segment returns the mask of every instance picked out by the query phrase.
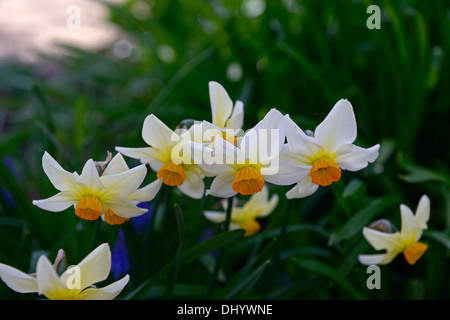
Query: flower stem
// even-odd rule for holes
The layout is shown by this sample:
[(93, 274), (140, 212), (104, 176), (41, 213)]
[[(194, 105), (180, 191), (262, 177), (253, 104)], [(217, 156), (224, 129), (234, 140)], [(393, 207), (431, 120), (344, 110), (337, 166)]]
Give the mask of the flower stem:
[[(219, 249), (219, 250), (215, 266), (214, 267), (213, 272), (210, 278), (207, 290), (206, 297), (208, 299), (210, 299), (212, 295), (213, 291), (217, 278), (222, 263), (223, 257), (224, 247), (223, 247)], [(231, 220), (231, 215), (233, 203), (233, 197), (228, 198), (228, 204), (226, 212), (226, 217), (224, 225), (224, 231), (228, 231), (229, 229), (230, 224)]]
[(289, 221), (289, 217), (290, 213), (292, 200), (287, 200), (287, 203), (285, 209), (284, 217), (281, 228), (279, 238), (279, 240), (276, 247), (274, 255), (272, 268), (271, 272), (272, 272), (269, 283), (270, 283), (270, 288), (274, 288), (275, 286), (277, 273), (278, 273), (280, 257), (282, 249), (283, 249), (283, 244), (285, 240), (286, 232)]

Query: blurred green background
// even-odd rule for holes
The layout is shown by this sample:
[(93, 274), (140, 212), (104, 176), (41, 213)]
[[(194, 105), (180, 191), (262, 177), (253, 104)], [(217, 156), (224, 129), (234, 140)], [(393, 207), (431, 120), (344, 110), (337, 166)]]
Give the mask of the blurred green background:
[[(41, 57), (41, 65), (3, 61), (0, 68), (0, 262), (34, 273), (36, 258), (43, 253), (54, 259), (58, 248), (65, 248), (69, 264), (76, 264), (99, 243), (108, 242), (113, 248), (121, 229), (125, 237), (131, 280), (119, 298), (240, 299), (450, 299), (449, 275), (450, 221), (450, 156), (448, 123), (450, 119), (450, 3), (446, 1), (368, 1), (346, 0), (333, 1), (259, 0), (169, 1), (131, 0), (119, 5), (107, 5), (110, 20), (122, 31), (122, 38), (104, 50), (90, 51), (65, 45), (65, 55)], [(381, 143), (380, 157), (360, 173), (346, 172), (340, 181), (307, 198), (290, 202), (287, 229), (282, 232), (287, 203), (283, 195), (290, 188), (271, 186), (271, 192), (280, 194), (280, 202), (276, 210), (262, 221), (263, 229), (257, 236), (226, 242), (214, 241), (199, 249), (198, 245), (208, 232), (219, 236), (220, 228), (203, 218), (202, 210), (216, 207), (218, 199), (191, 200), (174, 191), (169, 200), (162, 194), (158, 207), (154, 204), (153, 221), (143, 233), (136, 233), (131, 221), (119, 227), (81, 220), (69, 209), (61, 213), (46, 212), (32, 205), (32, 200), (50, 197), (56, 191), (42, 170), (41, 157), (47, 150), (66, 170), (79, 172), (87, 159), (104, 160), (107, 150), (114, 151), (115, 146), (144, 147), (141, 132), (144, 117), (152, 112), (173, 129), (184, 119), (211, 120), (208, 81), (217, 81), (224, 86), (233, 100), (243, 100), (245, 108), (245, 129), (255, 125), (271, 107), (288, 114), (303, 129), (315, 129), (339, 99), (346, 98), (353, 104), (358, 126), (357, 145), (367, 147)], [(357, 261), (358, 254), (374, 252), (361, 235), (362, 228), (377, 218), (387, 218), (400, 228), (399, 204), (404, 203), (414, 211), (422, 193), (431, 198), (431, 218), (423, 239), (430, 247), (416, 265), (410, 267), (400, 255), (391, 264), (381, 267), (381, 290), (368, 290), (366, 268)], [(184, 216), (184, 237), (181, 242), (184, 254), (176, 278), (168, 266), (180, 244), (174, 203), (179, 204)], [(224, 244), (222, 266), (212, 294), (207, 293), (217, 249)], [(381, 29), (367, 29), (368, 6), (376, 4), (381, 8)], [(35, 294), (19, 295), (0, 282), (0, 299), (36, 299)], [(152, 181), (156, 175), (149, 170), (146, 182)], [(133, 159), (126, 159), (130, 167), (138, 164)]]

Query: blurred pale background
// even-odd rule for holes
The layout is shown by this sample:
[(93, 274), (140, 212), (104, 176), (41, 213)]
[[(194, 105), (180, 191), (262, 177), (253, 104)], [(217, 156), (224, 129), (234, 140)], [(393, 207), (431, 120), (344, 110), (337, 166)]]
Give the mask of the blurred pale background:
[[(13, 58), (28, 62), (36, 59), (36, 51), (47, 53), (59, 53), (58, 47), (53, 44), (59, 43), (69, 44), (87, 49), (99, 49), (103, 46), (110, 44), (117, 36), (117, 29), (106, 21), (106, 12), (100, 1), (85, 0), (0, 0), (0, 58)], [(80, 29), (71, 29), (67, 27), (67, 21), (72, 14), (66, 10), (73, 5), (80, 7)], [(107, 0), (111, 3), (120, 3), (124, 0)]]

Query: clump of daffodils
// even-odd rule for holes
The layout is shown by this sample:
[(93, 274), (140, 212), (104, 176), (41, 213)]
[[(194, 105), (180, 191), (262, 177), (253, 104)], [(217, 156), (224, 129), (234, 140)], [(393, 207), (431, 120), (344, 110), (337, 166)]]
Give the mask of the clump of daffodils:
[[(76, 216), (86, 220), (95, 220), (101, 217), (107, 224), (118, 225), (147, 212), (137, 204), (153, 200), (163, 185), (177, 189), (184, 195), (194, 199), (200, 199), (209, 195), (223, 199), (223, 211), (203, 210), (205, 219), (215, 223), (224, 223), (229, 212), (229, 229), (245, 229), (245, 238), (254, 235), (261, 230), (260, 221), (272, 213), (278, 205), (279, 197), (276, 193), (269, 198), (269, 184), (281, 186), (291, 186), (285, 195), (287, 199), (302, 198), (312, 195), (321, 187), (326, 187), (341, 180), (343, 170), (354, 171), (362, 170), (378, 158), (380, 144), (365, 148), (356, 145), (357, 131), (356, 118), (351, 103), (344, 99), (339, 100), (312, 134), (306, 134), (290, 117), (273, 108), (253, 127), (244, 132), (244, 105), (240, 100), (233, 101), (223, 86), (216, 82), (209, 82), (209, 93), (211, 108), (211, 120), (185, 121), (182, 127), (173, 130), (151, 113), (144, 119), (141, 134), (143, 142), (141, 146), (129, 147), (118, 146), (114, 149), (119, 153), (103, 162), (87, 161), (80, 174), (67, 171), (45, 151), (42, 160), (43, 169), (52, 184), (59, 192), (47, 199), (34, 200), (33, 204), (42, 209), (54, 212), (63, 211), (73, 206)], [(111, 267), (109, 245), (103, 244), (88, 255), (78, 266), (81, 271), (80, 285), (75, 290), (68, 285), (69, 272), (58, 275), (46, 256), (39, 258), (36, 274), (28, 275), (12, 267), (0, 263), (0, 277), (9, 287), (18, 292), (37, 292), (50, 299), (114, 299), (128, 282), (128, 276), (102, 289), (94, 288), (93, 284), (106, 279)], [(390, 263), (401, 252), (409, 264), (415, 264), (427, 249), (427, 245), (419, 241), (428, 223), (430, 206), (428, 197), (424, 195), (420, 200), (415, 216), (407, 206), (400, 205), (402, 224), (401, 231), (393, 233), (380, 231), (369, 227), (363, 228), (363, 235), (375, 250), (386, 250), (383, 254), (359, 255), (359, 261), (366, 265)], [(147, 174), (147, 164), (156, 175), (156, 180), (145, 186), (141, 186)], [(123, 156), (139, 160), (142, 164), (130, 169)], [(205, 186), (205, 177), (213, 179), (208, 190)]]
[(428, 228), (427, 223), (430, 216), (430, 201), (427, 195), (423, 195), (420, 200), (415, 215), (410, 208), (403, 204), (400, 206), (401, 222), (401, 229), (399, 232), (391, 233), (384, 232), (367, 227), (363, 228), (363, 234), (365, 238), (372, 246), (376, 250), (385, 250), (386, 253), (366, 255), (361, 255), (358, 257), (360, 262), (365, 265), (382, 265), (389, 264), (397, 255), (402, 253), (408, 264), (413, 265), (421, 258), (428, 248), (428, 245), (420, 241), (423, 231)]

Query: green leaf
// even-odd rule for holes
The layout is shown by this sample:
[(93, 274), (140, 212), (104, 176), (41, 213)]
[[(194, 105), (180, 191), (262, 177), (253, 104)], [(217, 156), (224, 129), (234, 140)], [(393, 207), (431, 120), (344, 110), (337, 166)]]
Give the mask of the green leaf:
[(450, 236), (448, 232), (447, 233), (439, 231), (426, 231), (423, 236), (434, 240), (442, 244), (443, 245), (448, 249), (450, 249)]
[[(223, 232), (187, 250), (182, 254), (181, 259), (180, 268), (189, 264), (206, 254), (225, 246), (238, 239), (244, 236), (245, 230), (240, 229), (231, 231)], [(146, 280), (125, 298), (126, 300), (133, 299), (137, 299), (141, 296), (153, 286), (163, 280), (167, 275), (167, 273), (173, 265), (175, 261), (171, 261), (157, 272)]]
[(359, 179), (352, 179), (347, 185), (344, 190), (342, 196), (344, 198), (346, 198), (352, 195), (356, 192), (364, 185), (362, 181)]
[(447, 182), (447, 180), (445, 176), (441, 174), (434, 172), (431, 170), (418, 166), (409, 165), (407, 169), (411, 172), (410, 173), (402, 175), (399, 176), (399, 178), (407, 182), (412, 183), (437, 182)]
[(183, 213), (179, 205), (175, 203), (175, 210), (176, 218), (178, 233), (178, 237), (179, 243), (176, 252), (173, 266), (168, 279), (166, 283), (166, 286), (164, 291), (164, 295), (163, 295), (165, 299), (170, 299), (171, 297), (178, 273), (183, 250), (184, 236), (185, 232), (184, 223)]
[(333, 245), (337, 243), (341, 240), (350, 238), (360, 232), (364, 226), (365, 226), (371, 221), (379, 214), (382, 212), (384, 212), (399, 201), (397, 196), (388, 196), (388, 197), (376, 199), (374, 200), (366, 207), (353, 216), (337, 233), (331, 235), (329, 241), (329, 245)]
[(292, 261), (298, 266), (307, 270), (321, 274), (329, 278), (349, 293), (353, 298), (358, 299), (367, 299), (367, 297), (363, 294), (354, 288), (352, 284), (340, 274), (332, 267), (327, 264), (315, 260), (307, 259), (302, 258), (302, 259), (297, 258), (293, 258)]
[(266, 267), (270, 262), (271, 261), (266, 261), (260, 266), (243, 281), (238, 284), (233, 290), (226, 295), (224, 299), (227, 300), (235, 298), (236, 294), (237, 295), (242, 289), (243, 291), (241, 295), (243, 296), (250, 291), (257, 282), (263, 273)]

